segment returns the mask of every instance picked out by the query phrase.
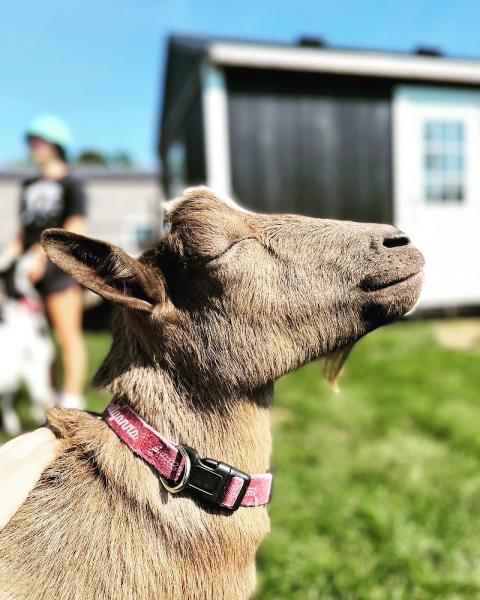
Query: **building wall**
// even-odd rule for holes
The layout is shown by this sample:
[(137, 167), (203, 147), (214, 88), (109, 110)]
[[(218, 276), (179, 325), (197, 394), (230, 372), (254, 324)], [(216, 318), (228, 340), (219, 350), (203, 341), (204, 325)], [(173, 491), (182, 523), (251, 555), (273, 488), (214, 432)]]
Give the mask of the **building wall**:
[(164, 84), (163, 103), (158, 141), (158, 150), (162, 165), (162, 180), (167, 197), (171, 198), (180, 194), (187, 186), (205, 182), (206, 172), (203, 131), (203, 121), (201, 79), (203, 56), (203, 41), (173, 36), (169, 41), (165, 80)]
[(0, 247), (9, 241), (15, 235), (17, 228), (19, 193), (19, 182), (16, 177), (0, 178), (0, 212), (1, 216), (0, 221)]
[(392, 222), (391, 109), (391, 84), (386, 81), (249, 69), (228, 69), (227, 74), (228, 103), (232, 173), (232, 186), (235, 194), (245, 205), (269, 211), (294, 211), (314, 216), (369, 221)]
[(171, 198), (180, 195), (186, 187), (206, 182), (206, 172), (203, 127), (202, 100), (200, 86), (197, 81), (197, 94), (192, 95), (191, 100), (175, 130), (171, 131), (172, 137), (165, 143), (161, 152), (163, 183), (168, 197)]
[[(117, 176), (83, 175), (88, 199), (88, 225), (89, 235), (112, 242), (123, 247), (133, 255), (140, 250), (139, 242), (146, 234), (148, 229), (155, 231), (158, 226), (162, 193), (156, 177), (153, 173), (137, 175), (134, 171), (129, 177), (127, 172)], [(18, 226), (18, 209), (21, 174), (0, 174), (0, 240), (0, 244), (6, 242), (14, 236)]]

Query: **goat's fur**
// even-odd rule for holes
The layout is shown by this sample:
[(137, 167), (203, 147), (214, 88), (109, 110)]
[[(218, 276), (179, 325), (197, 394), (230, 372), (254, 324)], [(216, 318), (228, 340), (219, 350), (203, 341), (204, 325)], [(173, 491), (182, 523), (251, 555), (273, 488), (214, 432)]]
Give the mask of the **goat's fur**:
[[(166, 211), (167, 236), (137, 261), (111, 245), (58, 230), (45, 233), (43, 242), (49, 257), (86, 286), (119, 305), (114, 322), (112, 347), (94, 381), (128, 403), (149, 423), (171, 439), (195, 447), (201, 455), (220, 459), (253, 474), (269, 469), (271, 443), (269, 412), (275, 379), (309, 361), (348, 346), (376, 326), (399, 317), (414, 304), (420, 289), (419, 277), (389, 288), (385, 286), (421, 269), (422, 257), (410, 244), (396, 249), (382, 245), (385, 237), (397, 235), (392, 227), (319, 220), (285, 215), (268, 216), (241, 211), (217, 198), (207, 188), (192, 189)], [(0, 536), (0, 600), (24, 600), (243, 599), (250, 596), (255, 587), (255, 551), (270, 528), (266, 508), (242, 508), (230, 516), (188, 497), (168, 495), (156, 475), (143, 461), (135, 456), (102, 421), (82, 412), (57, 408), (49, 411), (49, 425), (63, 441), (63, 452), (43, 476), (27, 501)]]

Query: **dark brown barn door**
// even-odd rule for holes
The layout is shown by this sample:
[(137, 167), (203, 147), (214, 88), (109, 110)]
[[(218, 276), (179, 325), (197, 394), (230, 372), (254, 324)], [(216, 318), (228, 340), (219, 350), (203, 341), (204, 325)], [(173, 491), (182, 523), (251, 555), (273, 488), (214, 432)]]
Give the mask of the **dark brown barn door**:
[(369, 221), (390, 221), (392, 217), (391, 204), (391, 135), (389, 87), (385, 84), (367, 84), (359, 80), (325, 78), (320, 76), (249, 70), (233, 70), (227, 76), (229, 95), (229, 119), (233, 190), (243, 203), (262, 210), (300, 212), (308, 215)]

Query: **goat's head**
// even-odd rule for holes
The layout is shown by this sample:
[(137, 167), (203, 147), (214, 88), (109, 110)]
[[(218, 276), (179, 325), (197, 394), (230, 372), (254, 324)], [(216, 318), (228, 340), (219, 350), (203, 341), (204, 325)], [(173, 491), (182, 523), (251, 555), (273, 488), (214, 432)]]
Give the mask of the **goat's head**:
[(158, 245), (135, 260), (115, 246), (60, 230), (44, 232), (43, 245), (51, 259), (80, 282), (105, 298), (125, 307), (122, 317), (143, 350), (198, 385), (250, 389), (262, 386), (304, 363), (347, 347), (373, 328), (399, 318), (414, 306), (421, 288), (423, 257), (406, 236), (391, 226), (353, 223), (286, 215), (266, 215), (247, 212), (217, 197), (205, 187), (187, 190), (181, 199), (171, 202), (165, 213), (166, 235)]

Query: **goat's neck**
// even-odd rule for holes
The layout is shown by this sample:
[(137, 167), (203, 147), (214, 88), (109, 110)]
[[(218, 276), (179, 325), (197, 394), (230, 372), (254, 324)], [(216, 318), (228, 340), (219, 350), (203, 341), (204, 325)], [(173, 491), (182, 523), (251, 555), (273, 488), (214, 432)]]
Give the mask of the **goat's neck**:
[(174, 443), (183, 443), (195, 448), (203, 456), (207, 456), (230, 463), (249, 472), (261, 472), (267, 470), (269, 465), (270, 446), (269, 433), (270, 425), (269, 406), (272, 393), (272, 386), (249, 395), (241, 395), (225, 399), (221, 407), (206, 406), (195, 397), (195, 391), (181, 391), (174, 385), (170, 376), (164, 371), (158, 368), (134, 367), (126, 377), (129, 381), (117, 382), (113, 396), (127, 402), (144, 420)]
[[(225, 398), (214, 405), (203, 402), (195, 396), (195, 390), (187, 390), (175, 383), (168, 371), (160, 366), (127, 357), (114, 345), (109, 355), (97, 374), (95, 382), (111, 391), (114, 397), (127, 402), (144, 420), (174, 443), (184, 443), (196, 449), (201, 456), (221, 460), (249, 473), (261, 473), (268, 470), (271, 450), (270, 423), (270, 407), (273, 391), (273, 384), (251, 394)], [(152, 479), (156, 479), (151, 470), (139, 462), (110, 430), (107, 443), (116, 449), (117, 461), (120, 453), (125, 464), (124, 469), (135, 475), (136, 489), (141, 489), (140, 479), (145, 490), (153, 486)], [(119, 477), (118, 465), (103, 451), (101, 461), (108, 477)], [(212, 396), (218, 398), (219, 394), (212, 390)]]

